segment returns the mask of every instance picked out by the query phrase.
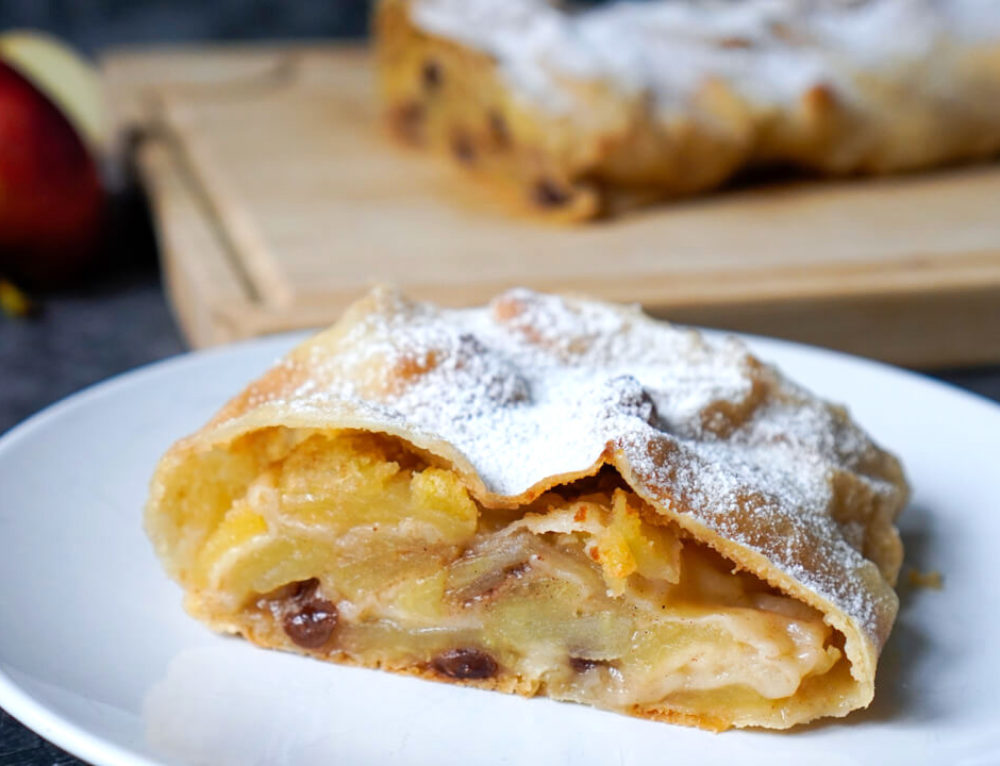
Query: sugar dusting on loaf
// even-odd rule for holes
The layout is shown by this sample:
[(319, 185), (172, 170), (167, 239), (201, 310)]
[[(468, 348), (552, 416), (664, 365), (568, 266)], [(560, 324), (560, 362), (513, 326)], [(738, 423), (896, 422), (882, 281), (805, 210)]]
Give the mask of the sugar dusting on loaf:
[[(555, 476), (582, 473), (610, 455), (631, 470), (633, 486), (646, 497), (688, 515), (703, 526), (751, 550), (763, 551), (779, 568), (851, 616), (878, 646), (890, 628), (878, 616), (895, 613), (878, 599), (896, 599), (890, 588), (872, 590), (870, 581), (879, 571), (862, 553), (865, 530), (857, 519), (837, 518), (838, 482), (850, 476), (852, 493), (865, 493), (874, 503), (898, 510), (907, 491), (897, 461), (881, 450), (837, 407), (822, 401), (755, 358), (737, 339), (711, 337), (651, 319), (635, 308), (515, 290), (500, 296), (485, 308), (450, 310), (408, 300), (392, 290), (378, 289), (347, 319), (290, 354), (282, 364), (296, 387), (267, 395), (250, 405), (271, 404), (302, 415), (346, 408), (362, 417), (366, 428), (409, 434), (422, 443), (445, 443), (462, 455), (493, 495), (515, 497)], [(823, 551), (823, 561), (803, 561), (807, 551)], [(763, 523), (748, 528), (747, 515)]]
[[(665, 110), (685, 102), (709, 78), (718, 78), (752, 103), (762, 106), (791, 103), (812, 86), (823, 85), (849, 100), (860, 71), (905, 70), (933, 56), (937, 66), (948, 66), (965, 45), (1000, 44), (1000, 4), (992, 0), (688, 0), (617, 2), (582, 12), (570, 13), (546, 0), (411, 0), (412, 19), (428, 32), (450, 38), (494, 56), (510, 87), (536, 105), (563, 112), (573, 110), (575, 95), (563, 85), (567, 77), (608, 82), (625, 92), (648, 93)], [(933, 89), (934, 83), (922, 77), (921, 87)]]

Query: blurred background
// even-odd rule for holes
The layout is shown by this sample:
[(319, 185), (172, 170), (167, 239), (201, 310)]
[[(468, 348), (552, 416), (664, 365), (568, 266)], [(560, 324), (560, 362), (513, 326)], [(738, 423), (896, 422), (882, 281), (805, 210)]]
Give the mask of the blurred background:
[[(146, 199), (126, 158), (103, 170), (108, 189), (105, 229), (96, 253), (81, 270), (63, 279), (57, 269), (40, 280), (23, 279), (0, 252), (0, 352), (0, 434), (44, 406), (105, 377), (185, 350), (186, 345), (163, 298), (158, 268), (157, 244)], [(360, 39), (368, 33), (369, 3), (359, 0), (0, 0), (0, 30), (36, 30), (52, 35), (81, 53), (94, 66), (103, 53), (120, 47), (183, 46), (281, 40)], [(6, 764), (3, 744), (0, 736), (0, 764)], [(13, 118), (0, 112), (0, 136), (4, 122)], [(9, 198), (11, 183), (0, 185)], [(21, 139), (8, 136), (8, 148)], [(0, 222), (5, 216), (0, 198)]]
[(363, 0), (184, 0), (4, 0), (0, 5), (0, 28), (22, 27), (45, 30), (70, 42), (92, 56), (111, 46), (143, 44), (276, 39), (357, 38), (367, 34), (370, 4)]
[[(0, 419), (0, 435), (44, 407), (82, 388), (134, 367), (186, 351), (191, 344), (176, 322), (176, 311), (165, 298), (161, 269), (164, 244), (148, 194), (137, 175), (132, 153), (143, 135), (119, 135), (112, 146), (117, 155), (97, 168), (106, 198), (90, 197), (94, 170), (86, 163), (86, 146), (60, 135), (66, 131), (28, 107), (23, 81), (0, 65)], [(94, 62), (114, 50), (151, 51), (262, 43), (361, 40), (368, 34), (370, 5), (360, 0), (0, 0), (0, 30), (33, 29), (48, 33)], [(0, 710), (0, 766), (62, 765), (80, 763), (39, 739)], [(993, 363), (916, 365), (924, 372), (1000, 401), (1000, 368)], [(54, 191), (48, 208), (17, 210), (17, 198), (38, 178), (60, 178), (57, 188), (83, 188), (74, 198), (83, 201), (72, 219)], [(888, 324), (899, 339), (913, 333), (888, 308), (878, 314), (846, 313), (844, 322)], [(26, 258), (22, 219), (47, 232), (48, 239)], [(45, 140), (44, 163), (26, 170), (19, 164), (34, 139)], [(4, 225), (12, 238), (4, 244)], [(791, 332), (797, 322), (785, 321)], [(780, 314), (769, 321), (781, 323)]]

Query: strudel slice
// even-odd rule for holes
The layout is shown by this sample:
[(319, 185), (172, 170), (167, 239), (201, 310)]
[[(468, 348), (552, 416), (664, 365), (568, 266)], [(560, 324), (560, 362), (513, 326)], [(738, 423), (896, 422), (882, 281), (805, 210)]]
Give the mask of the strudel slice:
[(579, 702), (640, 716), (716, 729), (750, 726), (785, 728), (823, 716), (841, 716), (872, 701), (877, 659), (895, 618), (902, 545), (893, 524), (908, 495), (900, 464), (859, 430), (843, 409), (823, 402), (754, 357), (738, 341), (710, 338), (648, 318), (635, 308), (514, 290), (484, 308), (445, 310), (379, 288), (351, 308), (337, 324), (304, 343), (225, 406), (213, 420), (165, 454), (153, 479), (145, 526), (168, 571), (185, 588), (187, 610), (216, 630), (239, 634), (262, 646), (449, 682)]

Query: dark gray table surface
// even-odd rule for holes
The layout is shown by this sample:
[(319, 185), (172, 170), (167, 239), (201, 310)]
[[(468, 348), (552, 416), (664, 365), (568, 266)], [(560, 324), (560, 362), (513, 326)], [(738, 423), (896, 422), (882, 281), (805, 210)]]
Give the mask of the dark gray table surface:
[[(0, 319), (0, 434), (43, 407), (81, 388), (140, 365), (185, 351), (185, 346), (168, 310), (153, 260), (147, 254), (138, 262), (122, 265), (84, 286), (45, 297), (42, 312), (37, 318), (25, 320)], [(0, 766), (50, 766), (82, 763), (39, 738), (0, 710)], [(935, 376), (1000, 402), (1000, 366), (975, 369), (937, 371)]]

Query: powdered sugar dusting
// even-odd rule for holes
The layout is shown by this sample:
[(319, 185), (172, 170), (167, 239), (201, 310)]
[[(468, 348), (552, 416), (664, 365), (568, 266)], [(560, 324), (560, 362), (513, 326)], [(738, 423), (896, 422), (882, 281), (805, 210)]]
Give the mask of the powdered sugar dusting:
[(839, 410), (790, 383), (732, 339), (719, 340), (650, 319), (636, 309), (515, 290), (498, 297), (487, 308), (447, 310), (408, 301), (392, 291), (379, 290), (368, 297), (366, 309), (291, 353), (285, 365), (306, 370), (305, 382), (281, 396), (281, 407), (311, 413), (347, 403), (375, 428), (389, 427), (450, 445), (464, 456), (492, 494), (515, 497), (551, 477), (587, 471), (604, 457), (628, 468), (636, 491), (673, 510), (688, 514), (724, 537), (768, 556), (778, 567), (855, 618), (878, 646), (887, 634), (885, 598), (894, 598), (890, 589), (878, 596), (869, 583), (879, 572), (858, 547), (856, 520), (837, 521), (837, 477), (850, 477), (852, 492), (869, 497), (874, 505), (898, 509), (906, 494), (898, 466)]
[[(647, 93), (664, 110), (685, 104), (707, 79), (719, 78), (741, 96), (760, 106), (776, 106), (796, 101), (809, 88), (822, 83), (849, 99), (857, 92), (858, 69), (870, 74), (912, 68), (932, 55), (940, 67), (962, 44), (996, 43), (1000, 35), (1000, 5), (993, 0), (683, 0), (613, 3), (580, 13), (570, 13), (550, 0), (411, 0), (413, 21), (430, 32), (454, 39), (495, 56), (502, 73), (515, 92), (535, 104), (562, 112), (574, 110), (576, 94), (564, 85), (568, 78), (610, 82), (624, 92)], [(920, 82), (923, 88), (936, 87), (925, 79)]]

